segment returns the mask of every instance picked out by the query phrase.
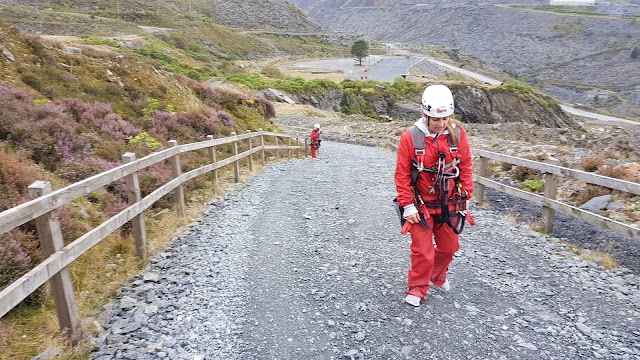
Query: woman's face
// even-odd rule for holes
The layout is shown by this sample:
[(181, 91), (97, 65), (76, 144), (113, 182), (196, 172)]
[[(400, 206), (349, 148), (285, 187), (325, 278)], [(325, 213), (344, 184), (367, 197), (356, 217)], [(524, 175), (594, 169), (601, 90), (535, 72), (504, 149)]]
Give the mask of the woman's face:
[(438, 118), (436, 117), (430, 117), (425, 115), (428, 130), (432, 133), (439, 133), (445, 130), (447, 127), (450, 117), (450, 116)]

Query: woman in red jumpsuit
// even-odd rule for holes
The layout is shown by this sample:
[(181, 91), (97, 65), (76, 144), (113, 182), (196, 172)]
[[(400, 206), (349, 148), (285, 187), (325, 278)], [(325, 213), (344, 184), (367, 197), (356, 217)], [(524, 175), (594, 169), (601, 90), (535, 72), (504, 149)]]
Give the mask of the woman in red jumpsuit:
[(311, 133), (307, 136), (310, 138), (311, 142), (310, 146), (312, 159), (313, 158), (317, 158), (317, 152), (318, 148), (320, 145), (320, 126), (319, 124), (315, 124), (313, 129)]
[[(443, 85), (432, 85), (425, 89), (422, 99), (423, 116), (414, 124), (420, 131), (413, 129), (414, 135), (408, 129), (401, 137), (397, 155), (397, 164), (394, 178), (398, 195), (397, 199), (403, 210), (403, 216), (411, 236), (411, 267), (408, 274), (408, 288), (404, 302), (416, 307), (426, 298), (431, 283), (447, 292), (450, 288), (447, 272), (454, 255), (459, 248), (459, 228), (455, 231), (456, 225), (466, 217), (466, 202), (473, 192), (472, 157), (467, 137), (459, 122), (451, 118), (454, 111), (453, 97), (449, 88)], [(414, 149), (414, 136), (418, 137), (425, 136), (424, 152)], [(413, 190), (411, 177), (414, 167), (420, 170)]]

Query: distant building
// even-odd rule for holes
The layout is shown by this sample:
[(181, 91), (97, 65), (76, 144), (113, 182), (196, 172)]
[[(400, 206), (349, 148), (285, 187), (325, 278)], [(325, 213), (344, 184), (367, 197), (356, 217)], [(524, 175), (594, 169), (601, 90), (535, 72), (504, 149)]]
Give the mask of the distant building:
[(596, 0), (550, 0), (549, 3), (551, 5), (559, 5), (578, 6), (595, 6)]

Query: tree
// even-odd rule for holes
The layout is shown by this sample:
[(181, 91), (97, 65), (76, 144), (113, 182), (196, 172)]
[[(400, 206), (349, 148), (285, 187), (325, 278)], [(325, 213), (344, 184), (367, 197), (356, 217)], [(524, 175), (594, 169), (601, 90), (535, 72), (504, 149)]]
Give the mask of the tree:
[(369, 55), (369, 47), (367, 42), (363, 40), (357, 40), (353, 45), (351, 49), (351, 54), (357, 58), (359, 62), (359, 65), (362, 65), (362, 59), (367, 56)]

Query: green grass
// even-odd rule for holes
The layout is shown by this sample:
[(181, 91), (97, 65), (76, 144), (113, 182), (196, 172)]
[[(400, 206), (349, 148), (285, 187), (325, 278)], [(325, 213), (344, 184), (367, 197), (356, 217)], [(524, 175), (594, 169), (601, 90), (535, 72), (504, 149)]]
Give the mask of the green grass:
[(562, 35), (573, 36), (577, 36), (582, 34), (584, 30), (584, 26), (582, 24), (572, 23), (562, 23), (560, 24), (556, 24), (548, 26), (547, 25), (547, 29), (553, 32), (558, 33)]
[(541, 11), (558, 13), (565, 14), (593, 15), (601, 15), (596, 12), (595, 7), (585, 6), (572, 6), (550, 5), (510, 5), (516, 8), (521, 8), (536, 11)]

